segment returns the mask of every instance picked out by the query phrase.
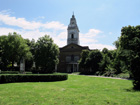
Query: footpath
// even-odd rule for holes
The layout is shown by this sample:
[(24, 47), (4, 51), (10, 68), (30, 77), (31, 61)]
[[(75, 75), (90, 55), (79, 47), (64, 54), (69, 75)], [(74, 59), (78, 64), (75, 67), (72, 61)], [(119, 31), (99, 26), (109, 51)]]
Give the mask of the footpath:
[[(107, 78), (116, 79), (129, 80), (133, 80), (131, 79), (124, 78), (114, 77), (110, 77), (102, 76), (90, 75), (81, 75), (83, 76), (96, 77)], [(69, 74), (72, 75), (80, 75), (78, 74)]]

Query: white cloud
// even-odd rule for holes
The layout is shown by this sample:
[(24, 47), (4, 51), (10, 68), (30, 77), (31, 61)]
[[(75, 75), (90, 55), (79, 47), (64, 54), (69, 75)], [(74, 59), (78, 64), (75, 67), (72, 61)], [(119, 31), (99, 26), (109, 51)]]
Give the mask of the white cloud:
[(86, 33), (85, 34), (81, 33), (80, 34), (80, 43), (83, 45), (87, 43), (89, 44), (90, 43), (94, 43), (98, 42), (95, 37), (99, 34), (103, 32), (102, 31), (95, 29), (88, 29), (90, 30)]
[[(22, 35), (23, 38), (29, 38), (31, 40), (32, 38), (36, 40), (40, 37), (41, 37), (47, 34), (48, 35), (53, 38), (54, 42), (60, 47), (62, 47), (66, 45), (67, 41), (67, 26), (57, 21), (48, 22), (44, 23), (33, 21), (28, 21), (24, 18), (20, 18), (12, 17), (8, 14), (2, 14), (6, 11), (2, 11), (4, 12), (0, 12), (0, 21), (6, 25), (10, 26), (13, 28), (9, 28), (1, 27), (0, 30), (0, 35), (8, 35), (9, 32), (17, 32), (17, 33)], [(90, 30), (86, 33), (80, 33), (80, 45), (85, 46), (89, 46), (90, 49), (102, 49), (106, 47), (106, 48), (111, 49), (115, 49), (115, 47), (109, 45), (105, 45), (100, 43), (98, 43), (97, 37), (99, 37), (103, 32), (99, 30), (95, 29), (88, 29)], [(21, 28), (18, 28), (18, 29), (11, 26), (16, 26)]]
[(0, 11), (0, 15), (1, 14), (9, 15), (15, 13), (10, 10), (12, 9), (6, 9), (8, 10), (4, 10)]
[(106, 45), (98, 43), (98, 40), (95, 38), (98, 37), (99, 39), (99, 34), (104, 33), (102, 31), (95, 29), (88, 29), (90, 30), (86, 33), (85, 34), (81, 33), (80, 34), (80, 42), (82, 46), (89, 46), (90, 49), (98, 49), (102, 50), (103, 48), (107, 48), (111, 50), (111, 49), (115, 49), (115, 47), (114, 46)]
[(55, 21), (51, 21), (53, 22), (49, 22), (45, 24), (42, 24), (43, 27), (47, 29), (51, 29), (60, 30), (66, 30), (67, 27), (63, 24), (59, 23), (61, 22)]
[(54, 42), (55, 43), (60, 47), (62, 47), (66, 45), (66, 43), (67, 45), (66, 40), (62, 40), (58, 38), (53, 38)]
[(60, 39), (65, 40), (67, 39), (67, 33), (68, 32), (64, 31), (60, 33), (60, 35), (59, 33), (57, 37)]
[(101, 49), (106, 48), (110, 50), (114, 50), (116, 48), (113, 46), (101, 44), (89, 44), (89, 48), (92, 49), (96, 49), (103, 50)]
[(102, 31), (95, 29), (91, 29), (88, 31), (89, 32), (84, 35), (87, 37), (94, 37), (98, 35), (96, 34), (102, 33)]
[[(9, 28), (0, 28), (0, 35), (8, 35), (9, 32), (14, 33), (12, 32), (17, 32), (17, 33), (22, 35), (23, 38), (27, 38), (31, 40), (31, 39), (35, 39), (36, 40), (40, 37), (44, 36), (46, 34), (51, 36), (56, 44), (60, 47), (62, 47), (66, 45), (67, 43), (67, 32), (65, 31), (60, 32), (57, 36), (56, 33), (50, 32), (42, 32), (39, 30), (34, 30), (28, 31), (23, 29), (21, 30)], [(106, 48), (111, 49), (115, 49), (115, 47), (108, 45), (100, 44), (96, 43), (98, 42), (95, 38), (91, 38), (85, 37), (80, 39), (81, 44), (79, 45), (85, 46), (89, 46), (90, 49), (101, 49)]]
[(31, 22), (26, 20), (25, 18), (20, 18), (12, 17), (6, 14), (7, 15), (3, 14), (0, 14), (0, 21), (7, 25), (21, 27), (19, 28), (26, 29), (30, 29), (31, 30), (41, 28), (49, 29), (60, 30), (61, 29), (62, 30), (66, 30), (66, 26), (65, 25), (60, 23), (61, 22), (56, 21), (48, 22), (44, 24), (40, 22), (31, 21)]
[(25, 29), (35, 29), (39, 28), (42, 24), (38, 22), (33, 22), (35, 21), (30, 22), (23, 18), (9, 17), (11, 16), (7, 15), (0, 14), (0, 21), (7, 25), (13, 26), (17, 26), (22, 28)]
[(0, 35), (7, 35), (9, 33), (17, 32), (17, 30), (8, 28), (0, 28)]

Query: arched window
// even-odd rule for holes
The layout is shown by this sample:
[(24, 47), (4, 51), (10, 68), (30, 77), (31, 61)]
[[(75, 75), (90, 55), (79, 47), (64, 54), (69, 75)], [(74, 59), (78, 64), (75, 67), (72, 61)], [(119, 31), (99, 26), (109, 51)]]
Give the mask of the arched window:
[(74, 34), (71, 34), (71, 38), (73, 39), (74, 38)]

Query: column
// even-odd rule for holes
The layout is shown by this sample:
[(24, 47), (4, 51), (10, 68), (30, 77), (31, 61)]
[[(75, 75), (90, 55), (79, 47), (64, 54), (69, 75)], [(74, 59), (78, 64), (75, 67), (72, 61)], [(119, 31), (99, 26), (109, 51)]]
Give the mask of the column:
[(79, 64), (77, 64), (77, 73), (79, 70)]
[(73, 65), (73, 73), (74, 71), (74, 63)]

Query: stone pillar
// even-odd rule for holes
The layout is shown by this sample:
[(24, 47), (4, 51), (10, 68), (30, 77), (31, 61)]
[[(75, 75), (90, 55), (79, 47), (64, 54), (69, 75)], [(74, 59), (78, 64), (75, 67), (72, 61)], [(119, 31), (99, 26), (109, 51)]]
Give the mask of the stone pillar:
[(55, 72), (57, 72), (57, 64), (55, 64)]
[(25, 59), (23, 57), (20, 61), (20, 72), (23, 73), (25, 72)]
[(74, 63), (73, 65), (73, 73), (74, 71)]
[(77, 73), (79, 70), (79, 64), (77, 64)]

